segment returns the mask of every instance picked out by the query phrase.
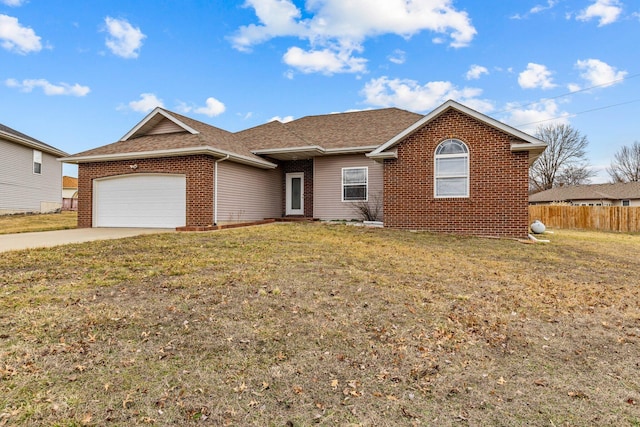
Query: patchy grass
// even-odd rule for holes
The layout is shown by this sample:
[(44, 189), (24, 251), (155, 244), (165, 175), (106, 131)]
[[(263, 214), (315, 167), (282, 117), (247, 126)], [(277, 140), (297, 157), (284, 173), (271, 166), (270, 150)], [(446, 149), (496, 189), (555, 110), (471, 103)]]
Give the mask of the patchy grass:
[(275, 224), (257, 227), (196, 234), (164, 234), (2, 254), (0, 264), (0, 425), (295, 425), (542, 425), (640, 425), (640, 258), (640, 237), (631, 235), (562, 231), (550, 236), (551, 244), (531, 245), (505, 240), (480, 239), (319, 224)]
[(77, 225), (77, 212), (71, 212), (65, 211), (65, 212), (49, 214), (42, 214), (10, 215), (0, 216), (0, 234), (8, 234), (30, 232), (69, 229), (74, 229)]

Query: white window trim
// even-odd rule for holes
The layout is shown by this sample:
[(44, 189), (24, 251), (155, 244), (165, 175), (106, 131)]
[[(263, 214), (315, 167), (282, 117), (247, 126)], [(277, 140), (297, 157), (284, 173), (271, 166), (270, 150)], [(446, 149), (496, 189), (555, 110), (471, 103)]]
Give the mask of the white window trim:
[[(42, 152), (34, 149), (33, 151), (32, 162), (32, 170), (33, 174), (38, 175), (42, 175), (42, 169), (43, 165), (42, 158)], [(40, 165), (40, 172), (35, 172), (35, 167), (36, 163)]]
[[(457, 198), (470, 198), (470, 175), (469, 171), (470, 167), (470, 151), (467, 145), (461, 140), (454, 138), (450, 138), (440, 142), (436, 147), (434, 151), (434, 180), (433, 184), (434, 194), (434, 198), (440, 199)], [(454, 158), (461, 158), (466, 156), (466, 170), (464, 175), (449, 175), (445, 177), (438, 177), (437, 172), (437, 162), (439, 159)], [(438, 195), (437, 190), (437, 185), (438, 179), (448, 179), (451, 178), (466, 178), (466, 195)], [(441, 145), (452, 140), (461, 143), (466, 149), (465, 155), (457, 154), (436, 154), (436, 153)]]
[[(346, 203), (361, 202), (368, 202), (368, 197), (369, 193), (368, 186), (369, 182), (368, 177), (368, 167), (366, 166), (362, 167), (358, 166), (359, 167), (345, 167), (341, 169), (341, 201)], [(345, 200), (344, 197), (345, 184), (344, 179), (344, 171), (352, 169), (365, 169), (365, 177), (366, 195), (365, 199), (357, 200)], [(363, 185), (361, 184), (350, 184), (353, 185)]]

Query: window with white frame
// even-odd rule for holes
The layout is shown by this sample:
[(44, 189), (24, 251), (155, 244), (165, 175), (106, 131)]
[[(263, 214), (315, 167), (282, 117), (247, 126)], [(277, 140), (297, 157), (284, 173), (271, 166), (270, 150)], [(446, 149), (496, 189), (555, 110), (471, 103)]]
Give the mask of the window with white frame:
[(440, 143), (435, 150), (435, 197), (469, 197), (469, 152), (467, 147), (462, 141), (455, 139), (449, 139)]
[(630, 206), (630, 200), (622, 200), (622, 206)]
[(368, 193), (368, 167), (354, 167), (350, 168), (342, 168), (342, 201), (367, 201)]
[(42, 152), (37, 150), (33, 150), (33, 173), (36, 174), (41, 174), (42, 172)]

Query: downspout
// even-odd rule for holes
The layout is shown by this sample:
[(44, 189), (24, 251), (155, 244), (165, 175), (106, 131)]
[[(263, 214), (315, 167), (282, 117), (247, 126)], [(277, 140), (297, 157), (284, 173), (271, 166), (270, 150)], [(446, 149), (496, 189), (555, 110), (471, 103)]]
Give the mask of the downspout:
[(230, 155), (227, 153), (226, 157), (219, 159), (214, 162), (214, 222), (213, 226), (217, 226), (218, 218), (218, 163), (229, 159)]

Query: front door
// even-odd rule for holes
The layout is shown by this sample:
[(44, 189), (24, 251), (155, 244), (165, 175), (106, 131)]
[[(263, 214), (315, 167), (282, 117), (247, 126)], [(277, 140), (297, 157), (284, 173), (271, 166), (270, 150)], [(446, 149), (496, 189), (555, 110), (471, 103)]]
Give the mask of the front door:
[(304, 173), (286, 173), (286, 215), (304, 215)]

